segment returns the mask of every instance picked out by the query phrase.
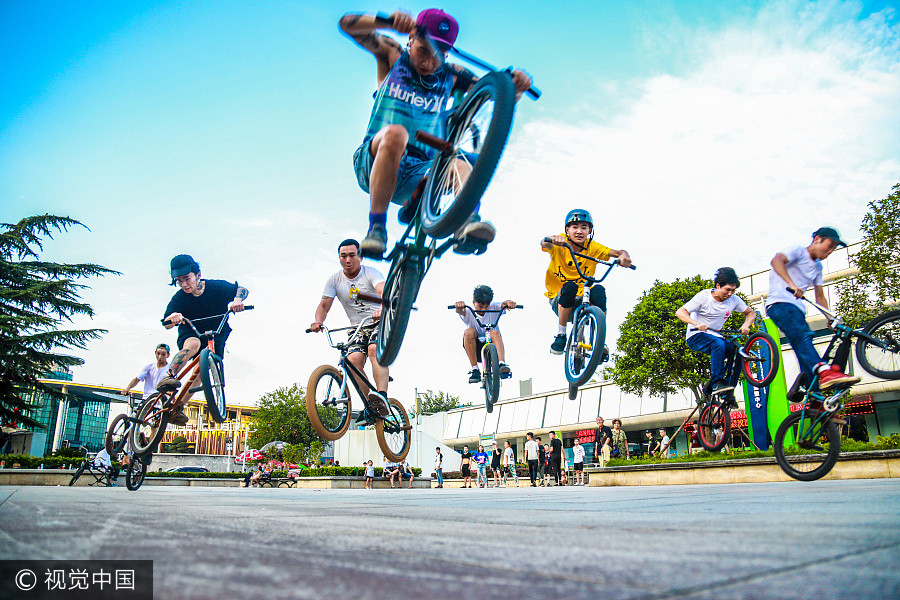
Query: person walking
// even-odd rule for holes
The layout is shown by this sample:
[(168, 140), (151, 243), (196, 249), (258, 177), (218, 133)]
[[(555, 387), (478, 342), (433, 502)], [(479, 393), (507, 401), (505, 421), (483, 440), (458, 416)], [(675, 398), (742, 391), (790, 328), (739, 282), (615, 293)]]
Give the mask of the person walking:
[(533, 432), (528, 432), (525, 447), (525, 456), (529, 471), (530, 485), (535, 488), (536, 484), (536, 478), (538, 470), (538, 462), (540, 457), (538, 449), (538, 445), (534, 438)]
[(551, 430), (550, 434), (550, 460), (551, 472), (554, 478), (554, 482), (557, 486), (560, 484), (561, 474), (562, 450), (562, 444), (561, 440), (557, 438), (555, 432)]
[(545, 486), (546, 462), (547, 458), (546, 453), (546, 446), (542, 442), (541, 437), (536, 438), (538, 449), (538, 464), (537, 475), (540, 482), (540, 486)]
[(443, 488), (442, 461), (443, 457), (439, 447), (436, 447), (435, 470), (436, 478), (438, 483), (437, 488)]

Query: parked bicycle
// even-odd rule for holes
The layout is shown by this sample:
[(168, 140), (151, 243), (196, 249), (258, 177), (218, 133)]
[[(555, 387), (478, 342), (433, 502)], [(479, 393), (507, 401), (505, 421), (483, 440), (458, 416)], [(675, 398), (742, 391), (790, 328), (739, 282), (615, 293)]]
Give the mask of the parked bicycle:
[[(606, 324), (606, 315), (600, 308), (589, 303), (590, 291), (591, 287), (604, 281), (615, 266), (620, 266), (618, 259), (611, 261), (604, 261), (575, 251), (569, 243), (563, 243), (568, 249), (580, 278), (584, 283), (583, 301), (575, 307), (572, 317), (573, 326), (567, 339), (565, 351), (565, 374), (569, 384), (569, 398), (573, 400), (577, 397), (578, 388), (589, 381), (600, 364), (608, 359), (608, 353), (605, 346)], [(589, 260), (608, 267), (600, 277), (585, 275), (581, 268), (578, 258)], [(545, 237), (543, 242), (554, 243), (550, 237)], [(636, 270), (635, 264), (626, 268)]]
[(704, 449), (713, 452), (721, 450), (731, 439), (731, 421), (730, 410), (739, 408), (734, 393), (742, 376), (752, 386), (759, 388), (768, 387), (776, 376), (780, 362), (778, 348), (773, 338), (761, 330), (752, 333), (744, 339), (740, 331), (728, 330), (717, 330), (710, 328), (705, 331), (712, 331), (720, 334), (733, 345), (726, 362), (726, 382), (729, 389), (723, 392), (713, 392), (712, 379), (704, 386), (702, 399), (684, 422), (689, 422), (695, 412), (700, 411), (697, 422), (698, 438)]
[[(144, 401), (132, 426), (129, 437), (131, 448), (136, 456), (150, 453), (162, 439), (169, 421), (190, 398), (193, 393), (203, 390), (208, 411), (213, 420), (219, 423), (224, 421), (227, 413), (226, 408), (224, 386), (224, 367), (222, 358), (215, 354), (215, 339), (220, 335), (232, 312), (223, 314), (194, 320), (195, 322), (203, 320), (222, 318), (217, 329), (201, 333), (190, 319), (184, 318), (183, 323), (189, 325), (194, 331), (199, 339), (207, 341), (207, 346), (184, 367), (176, 377), (183, 382), (178, 391), (159, 392), (151, 395)], [(244, 306), (244, 310), (253, 310), (253, 305)]]
[[(486, 341), (477, 353), (482, 362), (482, 385), (485, 395), (485, 403), (487, 412), (492, 412), (494, 403), (498, 400), (500, 387), (500, 374), (498, 349), (491, 339), (490, 332), (498, 326), (499, 318), (493, 323), (483, 323), (479, 317), (488, 313), (497, 313), (501, 315), (509, 309), (490, 309), (479, 311), (466, 304), (465, 308), (471, 312), (478, 325), (483, 328), (486, 334)], [(447, 309), (456, 310), (456, 306), (450, 305)], [(518, 305), (514, 308), (521, 309), (524, 305)]]
[(90, 455), (84, 446), (79, 447), (85, 451), (85, 458), (70, 479), (68, 485), (72, 487), (82, 475), (87, 474), (94, 480), (86, 484), (90, 486), (99, 485), (107, 487), (112, 486), (115, 479), (112, 475), (117, 475), (117, 470), (113, 467), (108, 467), (98, 466), (93, 463), (96, 454)]
[[(354, 423), (374, 426), (379, 445), (385, 456), (392, 461), (401, 461), (410, 451), (411, 429), (406, 410), (400, 402), (393, 398), (381, 398), (388, 410), (388, 416), (382, 416), (369, 400), (368, 395), (372, 392), (378, 393), (363, 371), (351, 363), (347, 357), (352, 346), (360, 338), (363, 325), (370, 321), (364, 319), (358, 325), (330, 330), (322, 324), (321, 329), (326, 335), (329, 345), (341, 353), (337, 368), (331, 365), (323, 365), (314, 370), (310, 377), (306, 391), (307, 412), (313, 427), (322, 438), (329, 441), (340, 439), (347, 431), (352, 420), (350, 382), (362, 401), (363, 409), (358, 413)], [(335, 342), (330, 334), (341, 331), (351, 331), (346, 342)]]
[[(777, 462), (784, 472), (791, 477), (803, 481), (813, 481), (829, 473), (838, 459), (842, 442), (837, 421), (851, 387), (836, 387), (824, 392), (818, 390), (818, 375), (809, 383), (801, 372), (788, 393), (789, 402), (799, 402), (799, 407), (786, 418), (778, 428), (774, 443), (774, 451)], [(817, 308), (827, 319), (828, 327), (834, 332), (822, 360), (827, 364), (836, 364), (841, 371), (845, 372), (850, 353), (850, 345), (855, 343), (855, 352), (858, 363), (867, 373), (880, 378), (894, 380), (900, 379), (900, 310), (890, 310), (875, 317), (862, 328), (854, 328), (846, 325), (841, 317), (804, 297), (805, 301)]]
[[(475, 210), (491, 179), (504, 149), (512, 124), (516, 101), (511, 69), (501, 70), (454, 47), (449, 52), (458, 59), (487, 72), (449, 111), (443, 140), (419, 130), (415, 139), (437, 150), (427, 174), (411, 201), (408, 227), (385, 259), (391, 262), (383, 292), (383, 313), (379, 323), (377, 339), (377, 361), (384, 366), (392, 365), (399, 351), (408, 325), (409, 316), (425, 275), (435, 260), (455, 245), (467, 245), (466, 253), (482, 254), (487, 248), (471, 240), (458, 240), (454, 234)], [(540, 98), (540, 91), (533, 87), (526, 92), (534, 99)], [(377, 19), (386, 25), (392, 25), (392, 19), (380, 14)]]

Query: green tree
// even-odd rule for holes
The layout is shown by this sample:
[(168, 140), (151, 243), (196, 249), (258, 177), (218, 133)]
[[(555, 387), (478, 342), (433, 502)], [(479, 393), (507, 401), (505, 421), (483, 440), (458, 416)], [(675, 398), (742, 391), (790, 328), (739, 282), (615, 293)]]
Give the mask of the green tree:
[(860, 229), (865, 236), (861, 249), (851, 257), (852, 264), (858, 268), (858, 276), (841, 281), (838, 287), (839, 299), (834, 309), (845, 317), (845, 321), (859, 327), (868, 320), (884, 310), (885, 305), (894, 305), (900, 298), (900, 234), (900, 184), (895, 184), (889, 197), (869, 202), (869, 210), (863, 219)]
[[(442, 391), (434, 392), (431, 389), (419, 394), (421, 401), (421, 410), (422, 414), (432, 414), (449, 410), (456, 408), (461, 405), (459, 398)], [(413, 413), (416, 408), (413, 407)]]
[(318, 462), (325, 449), (325, 444), (320, 440), (315, 440), (305, 444), (295, 444), (286, 446), (283, 451), (283, 458), (286, 463), (297, 464), (305, 463), (312, 464)]
[(306, 409), (305, 389), (296, 383), (289, 387), (281, 387), (262, 396), (258, 403), (258, 409), (254, 416), (253, 430), (249, 437), (249, 445), (254, 448), (259, 448), (267, 443), (278, 440), (293, 444), (301, 444), (308, 447), (311, 442), (322, 441), (311, 425)]
[(106, 330), (101, 329), (67, 330), (61, 328), (76, 315), (94, 316), (90, 305), (81, 301), (80, 292), (86, 286), (75, 281), (81, 278), (118, 272), (97, 265), (88, 263), (70, 264), (40, 261), (44, 238), (53, 239), (53, 232), (66, 232), (71, 227), (84, 225), (70, 218), (50, 215), (40, 215), (25, 218), (15, 224), (2, 223), (0, 237), (0, 423), (7, 424), (16, 421), (36, 428), (41, 425), (23, 413), (35, 407), (24, 400), (27, 394), (36, 391), (60, 398), (63, 393), (41, 384), (39, 380), (55, 369), (81, 364), (81, 359), (59, 353), (60, 349), (84, 349), (89, 341), (99, 338)]
[[(692, 278), (666, 283), (657, 280), (626, 317), (620, 328), (620, 335), (617, 341), (617, 351), (604, 375), (614, 381), (624, 392), (657, 396), (675, 392), (689, 388), (699, 402), (703, 387), (710, 377), (709, 358), (706, 354), (690, 350), (685, 343), (685, 324), (675, 317), (675, 312), (698, 292), (712, 287), (712, 281), (697, 275)], [(735, 313), (725, 327), (737, 329), (743, 321), (743, 316)]]

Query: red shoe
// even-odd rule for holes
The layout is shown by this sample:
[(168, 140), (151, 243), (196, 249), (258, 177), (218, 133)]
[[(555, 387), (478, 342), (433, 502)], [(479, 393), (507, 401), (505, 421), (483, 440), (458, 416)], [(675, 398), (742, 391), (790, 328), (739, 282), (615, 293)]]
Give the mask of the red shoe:
[(832, 365), (829, 369), (823, 369), (819, 374), (819, 389), (823, 391), (830, 389), (837, 386), (842, 388), (851, 386), (859, 382), (860, 378), (856, 376), (849, 376), (842, 372), (836, 365)]

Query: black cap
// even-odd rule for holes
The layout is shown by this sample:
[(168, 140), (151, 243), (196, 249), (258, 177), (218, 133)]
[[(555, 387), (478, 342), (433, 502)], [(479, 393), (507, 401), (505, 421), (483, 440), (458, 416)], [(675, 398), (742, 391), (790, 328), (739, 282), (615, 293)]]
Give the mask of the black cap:
[(177, 277), (185, 275), (191, 272), (195, 272), (199, 273), (199, 264), (189, 255), (181, 254), (172, 258), (170, 262), (170, 275), (172, 279), (171, 285), (175, 285)]
[(846, 242), (840, 239), (840, 234), (835, 228), (831, 227), (821, 227), (814, 232), (813, 233), (813, 238), (818, 237), (822, 237), (830, 239), (836, 242), (838, 246), (847, 246)]

